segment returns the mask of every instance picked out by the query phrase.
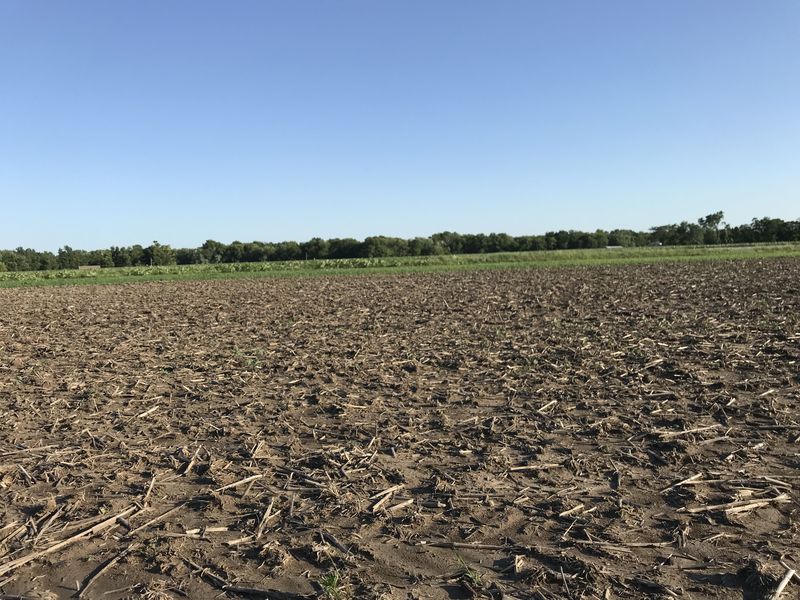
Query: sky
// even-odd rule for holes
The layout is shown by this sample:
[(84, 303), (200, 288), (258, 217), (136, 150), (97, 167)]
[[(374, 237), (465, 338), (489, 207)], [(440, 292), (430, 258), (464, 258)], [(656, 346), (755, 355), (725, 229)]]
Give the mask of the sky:
[(204, 240), (272, 241), (377, 235), (422, 236), (437, 232), (538, 234), (557, 229), (647, 228), (724, 211), (728, 223), (739, 224), (760, 216), (800, 219), (800, 3), (796, 0), (602, 0), (214, 0), (0, 0), (0, 248), (29, 247), (52, 251), (64, 245), (88, 249), (157, 241), (179, 247), (200, 245)]

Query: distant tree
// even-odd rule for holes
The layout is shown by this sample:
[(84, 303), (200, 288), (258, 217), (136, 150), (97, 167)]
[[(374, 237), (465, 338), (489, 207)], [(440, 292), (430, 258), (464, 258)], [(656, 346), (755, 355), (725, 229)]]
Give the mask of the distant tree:
[(0, 262), (2, 262), (7, 270), (12, 271), (16, 271), (16, 258), (12, 252), (8, 251), (0, 251)]
[(146, 265), (150, 264), (147, 262), (148, 258), (145, 253), (145, 249), (139, 244), (135, 244), (128, 249), (130, 258), (130, 264), (133, 266)]
[(221, 262), (230, 263), (242, 262), (244, 254), (244, 243), (237, 241), (235, 241), (225, 246), (223, 250)]
[(719, 243), (728, 244), (735, 243), (732, 229), (729, 224), (725, 224), (723, 229), (719, 230), (718, 237), (719, 235)]
[(533, 245), (535, 236), (517, 236), (514, 238), (516, 247), (520, 251), (529, 251), (533, 250)]
[(330, 246), (328, 241), (318, 237), (315, 237), (308, 241), (300, 244), (301, 253), (304, 259), (324, 259), (328, 257)]
[(538, 236), (532, 236), (530, 243), (530, 251), (543, 251), (547, 249), (545, 236), (540, 235)]
[(2, 259), (7, 265), (10, 270), (15, 271), (22, 271), (31, 270), (26, 255), (22, 252), (23, 248), (18, 248), (13, 251), (7, 251), (3, 253)]
[(487, 244), (487, 236), (484, 234), (464, 234), (462, 237), (462, 243), (461, 252), (468, 254), (477, 254), (486, 252)]
[(800, 241), (800, 220), (793, 221), (789, 221), (784, 223), (784, 241)]
[(445, 249), (441, 245), (437, 245), (431, 237), (417, 237), (408, 241), (407, 247), (408, 255), (411, 256), (428, 256), (440, 254), (445, 254)]
[(126, 267), (131, 265), (131, 256), (130, 249), (113, 246), (110, 249), (111, 258), (114, 266), (117, 267)]
[(596, 248), (594, 235), (587, 233), (579, 233), (570, 231), (570, 239), (568, 244), (568, 248), (575, 249)]
[(298, 260), (302, 258), (302, 254), (298, 243), (293, 241), (284, 241), (275, 245), (274, 257), (273, 260), (285, 261), (290, 260)]
[(513, 237), (505, 233), (467, 234), (445, 231), (430, 236), (408, 239), (386, 236), (371, 236), (362, 241), (351, 238), (326, 240), (316, 237), (299, 244), (293, 241), (270, 243), (255, 241), (249, 243), (233, 242), (228, 245), (209, 239), (200, 248), (184, 248), (176, 250), (156, 242), (145, 248), (138, 244), (128, 247), (113, 246), (107, 249), (86, 251), (64, 246), (56, 254), (19, 247), (13, 250), (0, 250), (0, 263), (9, 271), (57, 269), (72, 269), (89, 264), (120, 267), (141, 265), (214, 263), (247, 261), (252, 262), (278, 260), (402, 256), (422, 256), (436, 254), (474, 253), (585, 248), (600, 248), (608, 245), (621, 246), (644, 246), (655, 242), (667, 245), (774, 242), (800, 241), (800, 220), (788, 221), (766, 217), (754, 219), (748, 224), (731, 226), (723, 222), (724, 213), (720, 211), (705, 216), (692, 223), (686, 221), (653, 227), (648, 231), (621, 230), (585, 232), (572, 230), (551, 231), (543, 235)]
[(623, 230), (617, 229), (610, 232), (608, 238), (608, 245), (617, 246), (630, 247), (636, 245), (635, 231), (627, 230)]
[(592, 236), (593, 240), (593, 247), (598, 248), (604, 248), (609, 245), (609, 235), (607, 231), (597, 229)]
[(204, 263), (217, 263), (222, 262), (225, 246), (225, 245), (214, 240), (209, 239), (201, 245), (200, 252)]
[(723, 211), (719, 211), (698, 219), (698, 223), (703, 231), (703, 243), (708, 244), (716, 244), (720, 242), (720, 236), (719, 227), (724, 217)]
[(81, 259), (80, 252), (73, 250), (70, 246), (66, 245), (58, 250), (57, 262), (60, 269), (77, 269), (81, 264)]
[(265, 243), (261, 246), (263, 246), (264, 260), (268, 261), (279, 260), (275, 257), (278, 250), (277, 244), (273, 243)]
[(570, 246), (570, 240), (572, 236), (570, 232), (564, 230), (560, 230), (560, 231), (548, 233), (547, 236), (554, 238), (554, 245), (548, 249), (568, 249)]
[(51, 252), (42, 252), (38, 254), (38, 265), (36, 268), (39, 270), (53, 270), (58, 268), (57, 257)]
[(105, 268), (114, 266), (113, 259), (110, 250), (94, 250), (86, 253), (86, 264), (94, 265), (98, 265)]
[(678, 238), (676, 243), (682, 245), (699, 245), (703, 244), (704, 238), (704, 231), (699, 225), (684, 221), (679, 224), (675, 230)]
[(257, 242), (244, 243), (243, 249), (242, 260), (246, 262), (260, 262), (268, 260), (269, 257), (264, 244), (261, 242)]
[(463, 252), (463, 236), (457, 233), (447, 231), (431, 235), (431, 239), (434, 244), (443, 249), (443, 253), (452, 254), (458, 254)]
[(707, 229), (718, 229), (721, 223), (724, 218), (724, 211), (719, 211), (698, 219), (698, 223), (702, 228)]
[(198, 249), (192, 248), (175, 249), (176, 264), (181, 265), (197, 264), (201, 262), (201, 257)]
[(151, 245), (144, 249), (144, 260), (147, 261), (146, 264), (157, 266), (172, 265), (176, 264), (176, 252), (168, 245), (162, 245), (155, 240)]
[(12, 252), (8, 251), (2, 251), (0, 254), (0, 262), (3, 263), (7, 270), (12, 271), (16, 271), (16, 258)]
[(361, 251), (362, 243), (352, 238), (345, 238), (343, 239), (335, 238), (329, 240), (329, 254), (330, 258), (355, 258), (361, 255)]
[(491, 233), (486, 237), (485, 252), (510, 252), (515, 251), (517, 247), (515, 239), (509, 235), (504, 233)]
[(676, 225), (664, 225), (651, 228), (651, 232), (650, 237), (652, 242), (665, 245), (669, 245), (677, 243)]
[(774, 219), (766, 217), (759, 219), (753, 218), (750, 227), (754, 241), (761, 242), (767, 242), (790, 241), (790, 236), (785, 235), (786, 231), (785, 223), (780, 219)]
[(408, 243), (405, 239), (383, 236), (373, 236), (365, 238), (361, 249), (362, 256), (368, 258), (398, 256), (404, 256), (408, 254)]

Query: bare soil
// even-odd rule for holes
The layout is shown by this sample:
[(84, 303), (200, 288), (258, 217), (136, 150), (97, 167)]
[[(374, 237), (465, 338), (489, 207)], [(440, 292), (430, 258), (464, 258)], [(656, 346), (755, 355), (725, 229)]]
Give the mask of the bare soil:
[[(303, 598), (767, 598), (788, 569), (800, 566), (798, 511), (800, 456), (800, 260), (785, 259), (598, 268), (512, 270), (367, 277), (253, 280), (0, 290), (0, 591), (3, 598)], [(796, 580), (786, 587), (780, 599), (800, 598)]]

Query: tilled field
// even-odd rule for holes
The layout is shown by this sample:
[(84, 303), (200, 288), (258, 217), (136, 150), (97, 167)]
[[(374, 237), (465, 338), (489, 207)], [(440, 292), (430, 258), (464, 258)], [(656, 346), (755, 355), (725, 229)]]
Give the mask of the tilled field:
[[(800, 567), (800, 260), (774, 260), (605, 268), (494, 271), (393, 276), (203, 282), (0, 290), (0, 590), (2, 598), (352, 598), (769, 598), (790, 568)], [(797, 579), (780, 592), (781, 600), (800, 597)]]

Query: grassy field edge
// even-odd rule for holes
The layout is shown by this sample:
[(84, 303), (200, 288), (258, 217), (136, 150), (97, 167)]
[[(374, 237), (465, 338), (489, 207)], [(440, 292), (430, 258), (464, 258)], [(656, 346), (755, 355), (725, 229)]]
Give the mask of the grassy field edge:
[(391, 257), (367, 259), (351, 259), (254, 263), (228, 263), (201, 265), (179, 265), (144, 267), (127, 267), (90, 270), (8, 272), (0, 273), (0, 288), (39, 286), (116, 284), (159, 281), (179, 281), (279, 277), (309, 277), (339, 275), (350, 276), (379, 275), (397, 273), (431, 272), (539, 267), (544, 268), (716, 260), (737, 260), (800, 257), (800, 244), (760, 244), (747, 246), (710, 246), (567, 250), (467, 255), (451, 255), (424, 257)]

